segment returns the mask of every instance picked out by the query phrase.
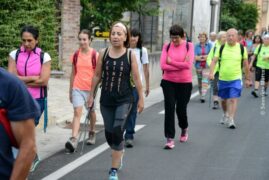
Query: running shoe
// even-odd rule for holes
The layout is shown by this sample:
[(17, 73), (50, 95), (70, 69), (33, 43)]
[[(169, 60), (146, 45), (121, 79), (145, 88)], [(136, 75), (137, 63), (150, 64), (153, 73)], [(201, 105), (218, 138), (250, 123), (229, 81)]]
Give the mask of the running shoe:
[(213, 108), (211, 109), (217, 110), (215, 109), (219, 109), (219, 102), (218, 101), (214, 101)]
[(73, 137), (72, 137), (66, 142), (65, 147), (66, 151), (70, 153), (76, 152), (75, 151), (77, 147), (78, 143), (78, 142), (77, 138)]
[(133, 146), (133, 140), (132, 139), (129, 139), (125, 140), (125, 147), (128, 148), (132, 148)]
[(220, 121), (220, 124), (227, 124), (228, 123), (228, 119), (229, 117), (224, 114), (223, 115), (223, 116)]
[(96, 133), (94, 131), (90, 131), (92, 132), (89, 132), (89, 139), (87, 141), (87, 145), (94, 145), (96, 142)]
[(176, 146), (174, 144), (174, 140), (170, 138), (167, 138), (167, 143), (165, 145), (164, 149), (172, 149)]
[(109, 180), (118, 180), (117, 170), (110, 170), (109, 173)]
[(236, 127), (233, 119), (229, 119), (228, 122), (228, 126), (227, 124), (228, 128), (233, 129), (237, 128)]
[(259, 97), (257, 93), (257, 90), (256, 92), (255, 90), (250, 93), (256, 98), (258, 98)]
[(205, 101), (204, 97), (200, 99), (201, 104), (202, 103), (205, 103)]
[(182, 142), (187, 142), (188, 138), (188, 135), (187, 128), (185, 129), (183, 129), (180, 136), (179, 141)]
[(30, 172), (34, 172), (36, 168), (40, 162), (40, 160), (37, 154), (36, 155), (34, 161), (32, 163), (30, 170)]

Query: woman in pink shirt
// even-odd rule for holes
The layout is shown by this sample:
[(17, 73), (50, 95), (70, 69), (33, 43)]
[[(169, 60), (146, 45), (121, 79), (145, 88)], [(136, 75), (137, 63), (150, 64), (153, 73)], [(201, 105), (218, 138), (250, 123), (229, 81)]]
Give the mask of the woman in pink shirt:
[(181, 128), (181, 134), (179, 138), (179, 142), (186, 142), (188, 139), (188, 134), (187, 130), (188, 126), (187, 110), (187, 106), (190, 99), (192, 88), (192, 66), (194, 58), (194, 51), (193, 44), (182, 39), (184, 36), (184, 32), (183, 28), (178, 25), (173, 25), (170, 29), (170, 34), (171, 42), (163, 46), (160, 62), (163, 73), (163, 78), (161, 82), (161, 86), (163, 90), (165, 107), (165, 125), (164, 130), (167, 141), (165, 145), (165, 149), (174, 149), (175, 124), (175, 109), (177, 114), (179, 127)]

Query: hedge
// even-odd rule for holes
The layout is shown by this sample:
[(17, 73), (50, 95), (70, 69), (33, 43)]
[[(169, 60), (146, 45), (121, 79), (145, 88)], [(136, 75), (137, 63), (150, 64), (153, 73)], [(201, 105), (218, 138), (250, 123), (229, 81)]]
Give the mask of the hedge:
[(60, 20), (58, 15), (57, 4), (60, 1), (50, 0), (40, 0), (36, 1), (30, 0), (0, 0), (0, 67), (7, 67), (7, 61), (9, 52), (19, 47), (21, 42), (20, 33), (21, 28), (25, 25), (32, 25), (38, 28), (40, 33), (39, 38), (39, 45), (44, 51), (49, 53), (52, 58), (52, 69), (59, 69), (58, 64), (57, 34), (59, 30)]

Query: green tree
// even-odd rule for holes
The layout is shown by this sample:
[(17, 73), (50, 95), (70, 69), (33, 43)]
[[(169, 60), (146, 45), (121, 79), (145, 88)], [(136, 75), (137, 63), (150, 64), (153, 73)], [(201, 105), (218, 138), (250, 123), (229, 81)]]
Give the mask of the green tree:
[(221, 17), (220, 21), (222, 30), (226, 30), (230, 28), (235, 28), (243, 30), (244, 32), (249, 29), (255, 29), (256, 25), (258, 21), (258, 9), (256, 5), (257, 4), (250, 3), (246, 3), (242, 0), (222, 0)]
[(57, 41), (56, 37), (60, 22), (56, 15), (57, 14), (56, 3), (59, 1), (51, 0), (40, 0), (36, 1), (28, 0), (0, 0), (0, 63), (0, 67), (7, 67), (7, 59), (9, 52), (19, 47), (21, 42), (20, 37), (20, 30), (22, 26), (30, 24), (38, 28), (40, 33), (39, 41), (39, 45), (42, 49), (50, 54), (52, 58), (52, 65), (53, 69), (58, 69), (58, 62)]
[(103, 30), (108, 30), (112, 22), (119, 20), (123, 17), (123, 13), (127, 11), (131, 11), (139, 13), (141, 15), (157, 15), (158, 11), (158, 9), (146, 6), (147, 3), (152, 2), (149, 0), (134, 0), (130, 1), (122, 0), (117, 1), (103, 0), (81, 0), (81, 6), (83, 7), (81, 15), (81, 29), (85, 28), (87, 29), (91, 29), (97, 26), (98, 26)]

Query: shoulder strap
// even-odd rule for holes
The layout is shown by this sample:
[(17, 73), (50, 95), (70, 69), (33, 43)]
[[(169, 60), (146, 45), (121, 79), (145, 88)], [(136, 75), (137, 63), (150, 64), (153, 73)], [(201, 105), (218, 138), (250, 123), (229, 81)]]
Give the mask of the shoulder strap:
[(44, 54), (45, 54), (42, 50), (40, 53), (40, 59), (41, 67), (43, 65), (44, 59)]
[(102, 62), (104, 62), (106, 57), (107, 57), (109, 48), (106, 48), (103, 55)]
[(96, 52), (93, 48), (92, 53), (92, 65), (94, 71), (96, 67)]
[(220, 68), (222, 55), (223, 50), (225, 46), (225, 44), (221, 45), (219, 52), (219, 58), (218, 60), (219, 70)]
[(131, 53), (132, 52), (128, 47), (127, 51), (128, 55), (127, 53), (128, 62), (130, 66), (130, 70), (131, 68), (131, 60), (132, 62)]
[(167, 46), (166, 51), (168, 52), (170, 48), (170, 44), (171, 46), (170, 42)]
[(214, 46), (213, 53), (213, 57), (215, 54), (216, 50), (216, 46)]
[(11, 142), (12, 146), (17, 147), (18, 147), (18, 145), (12, 131), (10, 122), (7, 118), (7, 114), (5, 109), (0, 109), (0, 125), (1, 123), (4, 128)]
[(74, 54), (73, 59), (73, 63), (75, 71), (75, 75), (77, 72), (77, 65), (76, 67), (77, 64), (79, 52), (79, 50), (77, 50)]
[(262, 46), (262, 44), (260, 44), (257, 55), (258, 56), (261, 50)]
[(241, 57), (241, 68), (243, 68), (244, 54), (244, 47), (241, 43), (240, 45)]
[(143, 64), (142, 61), (143, 50), (143, 46), (140, 50), (140, 58), (141, 64)]
[(189, 44), (186, 40), (186, 47), (188, 53), (189, 50)]
[(17, 65), (18, 59), (18, 58), (20, 51), (20, 47), (16, 52), (15, 57), (15, 61)]

